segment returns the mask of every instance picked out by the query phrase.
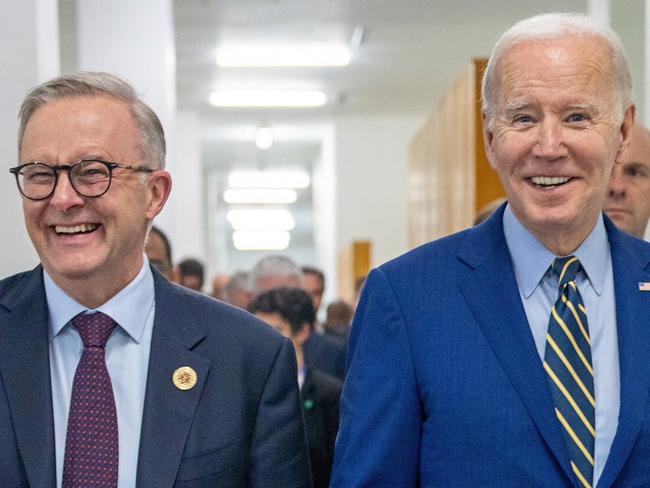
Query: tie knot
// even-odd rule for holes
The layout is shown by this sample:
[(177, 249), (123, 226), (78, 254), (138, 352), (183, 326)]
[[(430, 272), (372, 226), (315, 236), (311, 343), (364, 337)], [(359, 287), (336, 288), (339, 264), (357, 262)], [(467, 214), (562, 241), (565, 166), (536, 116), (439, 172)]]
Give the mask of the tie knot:
[(91, 314), (82, 313), (73, 318), (72, 322), (74, 326), (79, 332), (85, 348), (92, 347), (105, 347), (107, 341), (116, 325), (116, 322), (108, 316), (100, 312), (89, 313)]
[(574, 255), (555, 259), (552, 265), (553, 271), (557, 274), (559, 282), (559, 287), (561, 288), (569, 282), (575, 281), (577, 274), (581, 267), (579, 260)]

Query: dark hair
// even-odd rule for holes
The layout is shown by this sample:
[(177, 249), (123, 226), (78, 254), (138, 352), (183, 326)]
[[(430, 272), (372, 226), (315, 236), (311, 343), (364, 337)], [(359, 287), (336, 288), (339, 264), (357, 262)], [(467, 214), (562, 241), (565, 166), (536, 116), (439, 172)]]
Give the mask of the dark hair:
[(263, 293), (256, 297), (249, 306), (249, 311), (254, 314), (257, 313), (277, 313), (283, 319), (288, 322), (294, 335), (301, 331), (305, 325), (312, 326), (316, 319), (316, 315), (311, 297), (303, 289), (283, 287), (273, 289)]
[(191, 258), (187, 258), (180, 262), (178, 266), (181, 276), (194, 276), (199, 278), (202, 284), (204, 280), (204, 268), (203, 264), (199, 261), (195, 259)]
[(301, 269), (303, 274), (311, 274), (317, 276), (317, 277), (320, 281), (323, 289), (325, 288), (325, 276), (323, 272), (321, 270), (314, 267), (308, 266), (303, 266)]
[(158, 235), (162, 241), (164, 246), (166, 255), (170, 264), (173, 262), (172, 255), (172, 251), (170, 242), (166, 234), (159, 228), (153, 225), (150, 229), (149, 233)]

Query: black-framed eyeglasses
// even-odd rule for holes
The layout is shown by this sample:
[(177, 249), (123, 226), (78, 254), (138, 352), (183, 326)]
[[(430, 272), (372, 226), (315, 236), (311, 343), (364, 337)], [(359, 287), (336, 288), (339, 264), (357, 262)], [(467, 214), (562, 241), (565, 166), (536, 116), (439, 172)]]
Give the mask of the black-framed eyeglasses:
[(117, 168), (149, 173), (156, 171), (155, 169), (139, 166), (134, 166), (99, 160), (83, 160), (71, 165), (50, 165), (40, 162), (32, 162), (14, 167), (9, 170), (16, 178), (18, 188), (22, 195), (31, 200), (43, 200), (48, 198), (54, 193), (58, 180), (59, 171), (67, 171), (71, 185), (78, 194), (84, 197), (94, 198), (99, 197), (106, 193), (111, 185), (113, 170)]

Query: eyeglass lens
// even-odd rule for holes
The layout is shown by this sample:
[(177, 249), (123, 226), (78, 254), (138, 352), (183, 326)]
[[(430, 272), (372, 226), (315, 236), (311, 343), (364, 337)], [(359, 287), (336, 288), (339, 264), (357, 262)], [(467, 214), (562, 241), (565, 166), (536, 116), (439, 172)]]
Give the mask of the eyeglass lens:
[[(84, 161), (69, 167), (63, 167), (58, 170), (68, 170), (71, 183), (75, 190), (83, 196), (92, 197), (101, 195), (109, 188), (111, 177), (111, 170), (106, 164), (98, 161)], [(21, 169), (18, 174), (18, 181), (21, 191), (29, 198), (40, 199), (48, 197), (53, 191), (57, 180), (55, 168), (41, 163), (34, 163)]]

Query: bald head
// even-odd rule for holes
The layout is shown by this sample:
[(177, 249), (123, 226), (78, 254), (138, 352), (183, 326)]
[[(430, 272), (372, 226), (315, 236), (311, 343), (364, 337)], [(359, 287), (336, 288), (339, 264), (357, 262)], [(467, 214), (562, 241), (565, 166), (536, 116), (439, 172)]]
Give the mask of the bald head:
[(629, 145), (616, 160), (610, 180), (608, 195), (604, 210), (619, 228), (638, 237), (643, 238), (650, 214), (650, 131), (637, 121), (632, 127)]

